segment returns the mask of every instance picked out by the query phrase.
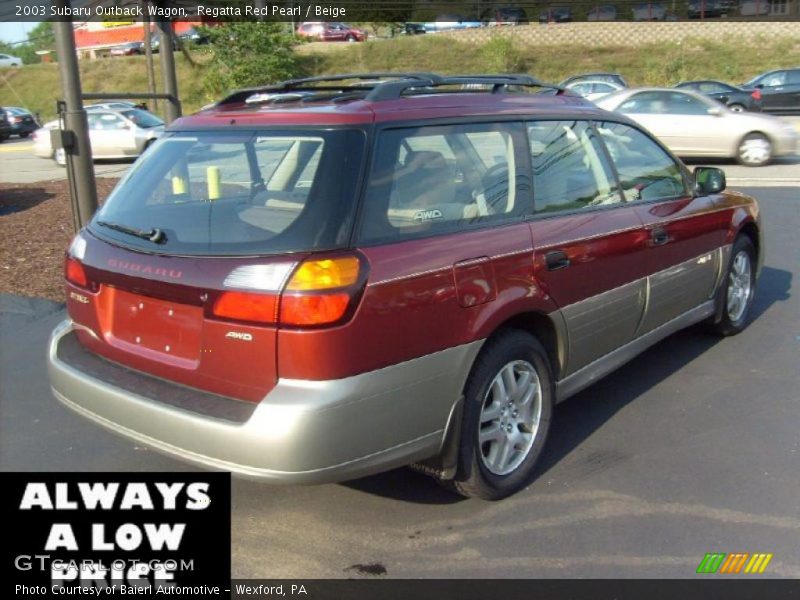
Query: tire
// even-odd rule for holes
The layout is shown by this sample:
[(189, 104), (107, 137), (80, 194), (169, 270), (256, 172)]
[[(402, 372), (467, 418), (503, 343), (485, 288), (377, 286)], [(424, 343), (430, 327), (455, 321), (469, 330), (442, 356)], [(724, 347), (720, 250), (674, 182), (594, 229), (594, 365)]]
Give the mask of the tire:
[(729, 261), (722, 284), (717, 293), (717, 305), (722, 314), (719, 321), (711, 325), (712, 331), (718, 335), (727, 336), (736, 335), (745, 329), (748, 325), (755, 292), (755, 275), (756, 253), (752, 242), (746, 235), (740, 235), (733, 244)]
[(26, 138), (31, 134), (28, 132), (23, 132), (25, 133), (20, 133), (19, 136), (22, 139)]
[[(456, 475), (447, 485), (454, 491), (464, 496), (481, 498), (487, 500), (498, 500), (516, 492), (528, 483), (544, 447), (553, 411), (553, 380), (546, 352), (534, 336), (519, 330), (503, 330), (487, 342), (475, 362), (465, 388), (465, 400)], [(514, 395), (507, 393), (512, 381), (515, 387), (525, 381), (529, 382)]]
[(740, 164), (753, 167), (766, 165), (772, 160), (772, 144), (768, 137), (760, 133), (749, 133), (740, 142), (737, 148), (737, 159)]
[(346, 42), (351, 43), (355, 42), (357, 41), (355, 37), (351, 35), (348, 35), (345, 39)]
[(53, 159), (59, 166), (66, 167), (66, 156), (64, 148), (59, 148), (54, 151)]
[(734, 103), (735, 104), (730, 104), (728, 107), (731, 111), (736, 112), (744, 112), (746, 111), (746, 107), (742, 104)]

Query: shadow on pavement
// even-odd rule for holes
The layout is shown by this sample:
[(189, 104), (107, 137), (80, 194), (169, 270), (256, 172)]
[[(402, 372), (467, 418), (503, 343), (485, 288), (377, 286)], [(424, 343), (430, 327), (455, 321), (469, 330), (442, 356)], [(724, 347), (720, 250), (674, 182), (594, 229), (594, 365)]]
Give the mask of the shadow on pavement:
[(41, 188), (23, 187), (17, 188), (11, 187), (3, 190), (0, 196), (0, 216), (7, 215), (27, 210), (34, 207), (47, 200), (52, 198), (56, 195)]
[[(620, 410), (681, 369), (717, 344), (722, 338), (705, 332), (700, 325), (677, 333), (662, 341), (620, 368), (557, 407), (548, 437), (548, 442), (532, 479), (538, 478), (555, 466)], [(442, 488), (431, 478), (407, 469), (399, 469), (342, 484), (364, 492), (402, 501), (424, 504), (449, 504), (465, 500)], [(760, 279), (752, 311), (752, 319), (756, 320), (774, 304), (790, 298), (792, 274), (787, 271), (764, 266)], [(619, 458), (611, 455), (597, 456), (593, 455), (586, 458), (591, 464), (582, 465), (582, 469), (604, 468)]]

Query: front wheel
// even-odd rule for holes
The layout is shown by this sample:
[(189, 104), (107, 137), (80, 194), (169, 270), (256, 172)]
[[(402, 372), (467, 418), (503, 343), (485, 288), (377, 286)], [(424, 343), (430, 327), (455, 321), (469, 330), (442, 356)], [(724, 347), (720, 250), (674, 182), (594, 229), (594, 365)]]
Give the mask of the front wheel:
[(742, 112), (746, 111), (746, 109), (744, 105), (735, 103), (728, 106), (729, 109), (734, 112)]
[(349, 35), (344, 39), (349, 43), (353, 43), (357, 41), (355, 37), (353, 35)]
[(740, 163), (745, 166), (762, 166), (768, 164), (772, 158), (772, 143), (766, 136), (760, 133), (750, 133), (742, 139), (737, 150), (737, 158)]
[(66, 154), (64, 148), (57, 148), (54, 153), (54, 160), (59, 166), (66, 167)]
[(717, 302), (722, 304), (721, 318), (718, 323), (713, 324), (712, 328), (715, 333), (726, 336), (738, 334), (747, 326), (754, 297), (755, 287), (755, 263), (756, 255), (754, 246), (749, 238), (742, 235), (737, 238), (733, 245), (725, 278), (722, 283), (718, 293)]
[(490, 500), (497, 500), (516, 492), (527, 484), (544, 447), (552, 416), (553, 404), (553, 381), (546, 352), (534, 336), (519, 330), (506, 330), (489, 341), (476, 360), (465, 389), (465, 403), (460, 442), (458, 468), (450, 487), (462, 495)]

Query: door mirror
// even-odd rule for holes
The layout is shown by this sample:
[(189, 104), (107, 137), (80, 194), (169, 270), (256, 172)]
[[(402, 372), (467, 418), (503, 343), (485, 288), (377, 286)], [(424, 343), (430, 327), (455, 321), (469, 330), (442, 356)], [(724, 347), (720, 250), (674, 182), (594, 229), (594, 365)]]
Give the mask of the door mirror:
[(694, 170), (695, 190), (698, 194), (714, 194), (723, 191), (726, 187), (726, 177), (724, 172), (720, 169), (712, 167), (698, 167)]
[(717, 107), (712, 107), (707, 110), (707, 114), (711, 116), (721, 116), (723, 113), (722, 109)]

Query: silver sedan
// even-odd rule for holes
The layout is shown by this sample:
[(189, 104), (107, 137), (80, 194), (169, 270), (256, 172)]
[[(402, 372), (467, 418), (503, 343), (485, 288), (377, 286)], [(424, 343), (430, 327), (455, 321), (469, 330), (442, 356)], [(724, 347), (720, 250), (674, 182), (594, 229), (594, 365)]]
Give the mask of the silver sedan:
[[(87, 110), (90, 142), (93, 158), (125, 158), (138, 156), (164, 132), (164, 122), (152, 113), (136, 108), (118, 110), (102, 109)], [(34, 155), (46, 158), (52, 158), (60, 165), (66, 164), (64, 149), (52, 149), (49, 130), (59, 127), (58, 121), (53, 121), (46, 124), (34, 133)]]
[(798, 134), (790, 124), (768, 115), (732, 111), (720, 103), (692, 91), (657, 88), (630, 88), (605, 96), (595, 102), (601, 108), (622, 113), (637, 121), (656, 136), (676, 154), (682, 157), (714, 157), (735, 158), (745, 166), (760, 166), (769, 163), (774, 157), (794, 155), (798, 152)]

